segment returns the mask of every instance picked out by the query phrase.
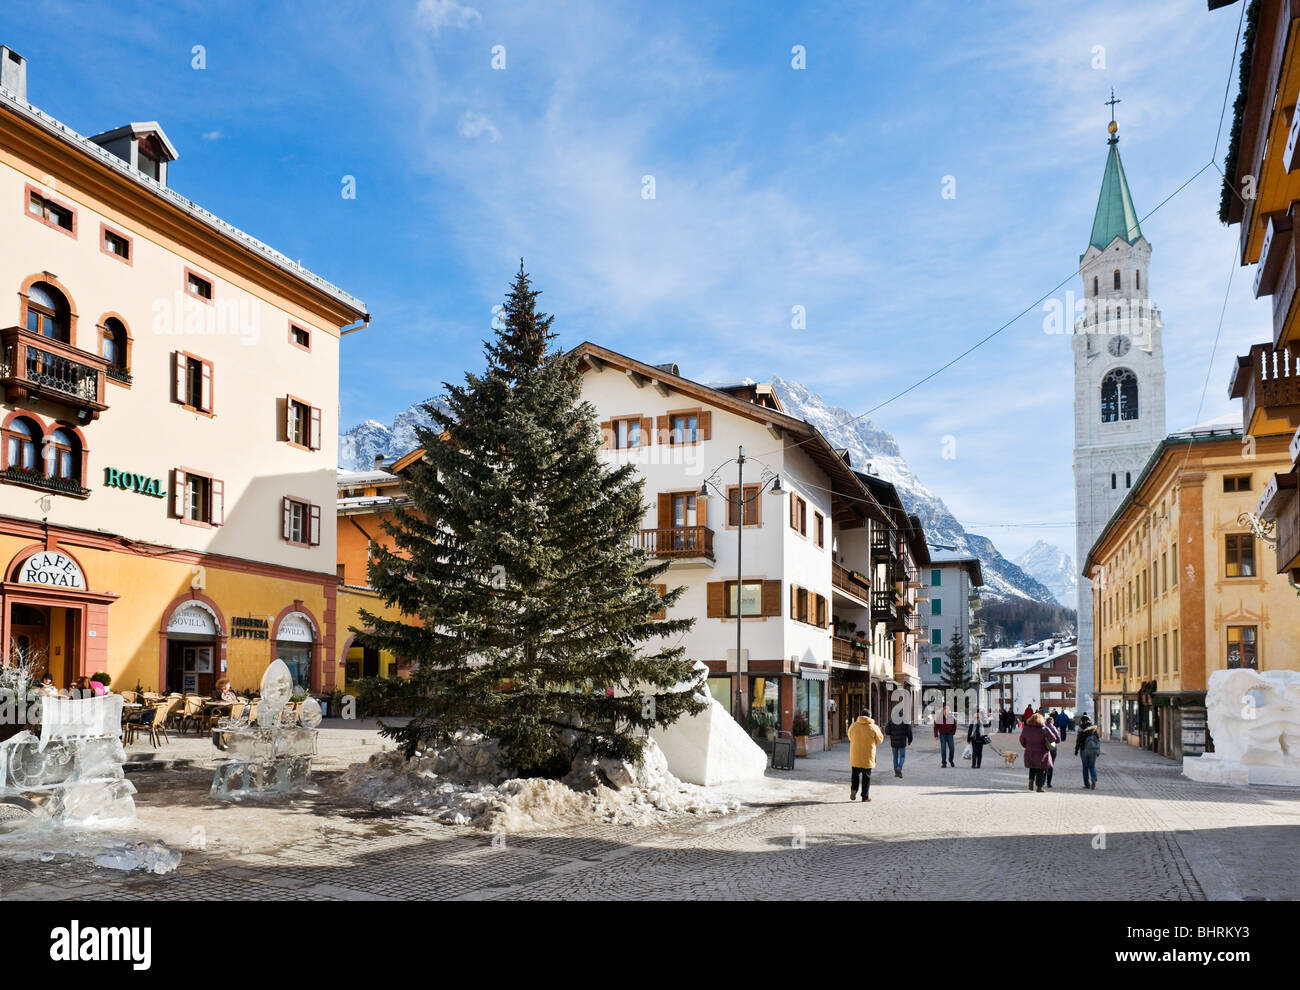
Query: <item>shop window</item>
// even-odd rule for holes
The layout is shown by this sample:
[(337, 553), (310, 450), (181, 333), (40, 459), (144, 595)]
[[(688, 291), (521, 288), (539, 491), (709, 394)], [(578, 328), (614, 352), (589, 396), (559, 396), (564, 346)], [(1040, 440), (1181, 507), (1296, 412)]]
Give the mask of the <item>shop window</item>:
[(289, 341), (296, 346), (305, 350), (311, 351), (311, 332), (307, 329), (296, 325), (290, 324), (289, 331)]
[(37, 470), (37, 447), (42, 438), (42, 429), (28, 418), (17, 418), (11, 421), (5, 432), (5, 468), (30, 471)]
[(282, 538), (290, 544), (306, 547), (319, 545), (321, 514), (320, 507), (299, 499), (284, 497), (282, 501)]
[(216, 526), (224, 524), (224, 483), (205, 474), (187, 469), (178, 469), (174, 471), (172, 491), (172, 514), (184, 523), (203, 526)]
[(292, 396), (287, 396), (285, 400), (286, 418), (286, 430), (285, 439), (292, 445), (311, 450), (321, 449), (321, 409)]
[(1237, 577), (1255, 577), (1255, 561), (1254, 538), (1252, 534), (1244, 534), (1226, 534), (1225, 539), (1225, 576), (1230, 578)]
[(76, 226), (75, 211), (69, 207), (54, 200), (27, 185), (28, 202), (27, 207), (28, 215), (49, 226), (75, 236)]
[(820, 735), (824, 733), (823, 718), (823, 682), (799, 678), (795, 682), (795, 712), (803, 714), (808, 718), (810, 735)]
[(70, 343), (70, 307), (64, 294), (48, 282), (36, 282), (28, 289), (26, 307), (26, 329), (31, 333), (65, 343)]
[(173, 355), (174, 375), (174, 400), (190, 411), (211, 415), (213, 411), (213, 387), (214, 373), (213, 363), (183, 351), (177, 351)]

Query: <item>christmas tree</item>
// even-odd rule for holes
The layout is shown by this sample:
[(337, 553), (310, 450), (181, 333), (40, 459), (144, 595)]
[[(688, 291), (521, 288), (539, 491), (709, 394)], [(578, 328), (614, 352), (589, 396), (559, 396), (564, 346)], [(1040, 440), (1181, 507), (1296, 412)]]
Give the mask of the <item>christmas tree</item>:
[(642, 481), (631, 464), (612, 468), (600, 456), (602, 440), (594, 407), (581, 400), (581, 375), (574, 357), (551, 349), (553, 317), (535, 311), (537, 295), (521, 265), (498, 321), (495, 339), (485, 342), (486, 370), (482, 375), (466, 374), (464, 386), (445, 385), (449, 415), (429, 404), (424, 407), (438, 429), (417, 429), (424, 459), (411, 467), (405, 488), (410, 501), (387, 526), (395, 548), (375, 547), (369, 570), (370, 582), (386, 603), (414, 621), (394, 621), (362, 612), (370, 631), (358, 641), (413, 662), (420, 710), (408, 725), (384, 729), (410, 755), (430, 744), (446, 743), (458, 730), (476, 729), (500, 742), (506, 762), (520, 773), (562, 776), (578, 753), (634, 760), (640, 756), (644, 731), (705, 707), (686, 686), (695, 676), (682, 648), (671, 645), (694, 624), (690, 619), (654, 619), (685, 590), (658, 585), (669, 562), (653, 562), (633, 543), (644, 518)]
[(940, 676), (940, 685), (946, 690), (963, 691), (975, 685), (975, 681), (971, 674), (960, 632), (954, 629)]

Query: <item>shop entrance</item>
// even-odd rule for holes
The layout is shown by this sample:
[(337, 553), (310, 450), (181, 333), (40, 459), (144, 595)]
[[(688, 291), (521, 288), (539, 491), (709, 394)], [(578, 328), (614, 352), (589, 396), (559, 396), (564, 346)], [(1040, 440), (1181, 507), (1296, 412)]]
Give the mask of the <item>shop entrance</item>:
[(206, 696), (213, 692), (219, 672), (217, 619), (207, 607), (197, 602), (190, 602), (176, 609), (169, 619), (166, 631), (167, 641), (167, 654), (164, 690), (170, 692)]
[(10, 658), (25, 659), (42, 670), (51, 674), (57, 687), (64, 689), (72, 686), (77, 668), (77, 650), (80, 639), (80, 610), (53, 606), (41, 606), (14, 601), (10, 606), (9, 624), (10, 636)]

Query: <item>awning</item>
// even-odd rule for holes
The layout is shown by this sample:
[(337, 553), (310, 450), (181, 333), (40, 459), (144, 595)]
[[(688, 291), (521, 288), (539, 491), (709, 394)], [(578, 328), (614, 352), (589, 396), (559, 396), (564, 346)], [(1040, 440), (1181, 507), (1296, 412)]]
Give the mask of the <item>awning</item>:
[(829, 670), (824, 668), (808, 667), (800, 667), (798, 672), (801, 679), (815, 681), (827, 681), (829, 678)]

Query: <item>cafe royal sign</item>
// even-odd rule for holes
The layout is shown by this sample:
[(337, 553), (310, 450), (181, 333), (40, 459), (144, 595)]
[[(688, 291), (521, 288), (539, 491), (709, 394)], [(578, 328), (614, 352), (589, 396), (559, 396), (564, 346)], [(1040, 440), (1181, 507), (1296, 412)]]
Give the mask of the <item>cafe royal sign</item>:
[(56, 588), (85, 591), (87, 587), (83, 572), (76, 562), (62, 553), (55, 551), (42, 551), (34, 554), (24, 561), (19, 571), (18, 582)]

